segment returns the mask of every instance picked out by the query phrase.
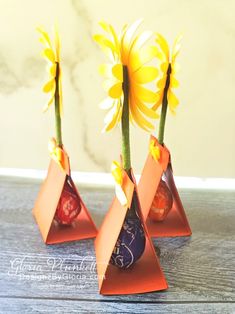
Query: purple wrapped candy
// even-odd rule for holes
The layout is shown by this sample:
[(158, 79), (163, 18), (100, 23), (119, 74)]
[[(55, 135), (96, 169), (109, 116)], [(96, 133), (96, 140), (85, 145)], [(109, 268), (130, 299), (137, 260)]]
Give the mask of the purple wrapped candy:
[(117, 241), (112, 254), (110, 262), (115, 266), (126, 269), (135, 263), (142, 255), (144, 251), (145, 247), (145, 243), (146, 241), (143, 227), (141, 221), (136, 212), (133, 208), (135, 206), (131, 206), (130, 212), (127, 215), (125, 219)]

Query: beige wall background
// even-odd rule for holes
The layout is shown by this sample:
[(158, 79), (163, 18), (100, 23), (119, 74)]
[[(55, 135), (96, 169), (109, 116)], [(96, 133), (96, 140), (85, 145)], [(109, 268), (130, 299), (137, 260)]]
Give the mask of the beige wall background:
[[(231, 0), (128, 0), (49, 0), (0, 0), (0, 167), (8, 167), (46, 169), (49, 161), (47, 146), (48, 139), (54, 135), (54, 115), (53, 108), (46, 114), (42, 114), (42, 108), (48, 97), (40, 91), (46, 78), (45, 63), (40, 56), (41, 47), (35, 27), (40, 24), (50, 31), (55, 20), (59, 23), (62, 45), (62, 54), (64, 105), (63, 134), (65, 146), (70, 155), (73, 170), (86, 171), (109, 171), (112, 160), (118, 158), (120, 150), (120, 133), (118, 127), (113, 133), (101, 134), (103, 124), (104, 112), (98, 108), (98, 104), (105, 96), (97, 69), (99, 64), (106, 60), (92, 39), (92, 35), (100, 30), (97, 24), (100, 19), (104, 19), (114, 25), (119, 30), (125, 22), (131, 23), (142, 16), (145, 20), (143, 28), (160, 32), (172, 42), (178, 32), (184, 32), (184, 37), (179, 62), (182, 70), (178, 75), (181, 85), (176, 91), (180, 101), (176, 117), (168, 116), (165, 137), (165, 142), (171, 150), (176, 175), (206, 177), (235, 177), (235, 53), (235, 1)], [(134, 171), (139, 174), (146, 158), (149, 135), (140, 129), (132, 128), (132, 155)]]

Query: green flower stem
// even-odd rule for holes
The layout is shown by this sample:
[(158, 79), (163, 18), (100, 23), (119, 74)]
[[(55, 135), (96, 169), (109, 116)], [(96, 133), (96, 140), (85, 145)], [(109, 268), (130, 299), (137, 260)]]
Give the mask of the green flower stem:
[(60, 69), (59, 67), (59, 63), (56, 63), (56, 75), (55, 80), (56, 84), (55, 93), (55, 122), (56, 138), (57, 144), (61, 147), (63, 146), (62, 139), (61, 122), (60, 109), (60, 105), (59, 88), (59, 73)]
[(169, 64), (167, 72), (167, 76), (166, 83), (164, 89), (163, 99), (162, 104), (161, 114), (159, 127), (158, 140), (161, 145), (165, 144), (164, 143), (164, 136), (166, 117), (168, 104), (167, 95), (170, 84), (171, 65), (172, 64)]
[[(122, 132), (122, 147), (123, 167), (124, 169), (127, 173), (130, 179), (133, 180), (131, 174), (131, 165), (130, 144), (130, 140), (129, 119), (129, 87), (128, 70), (126, 66), (123, 66), (123, 83), (122, 85), (124, 97), (123, 102), (123, 107), (121, 124)], [(127, 216), (125, 217), (132, 218), (136, 218), (137, 216), (136, 211), (138, 207), (138, 204), (135, 192), (134, 192), (131, 205), (129, 209), (128, 208)]]
[(130, 174), (131, 164), (130, 147), (129, 116), (129, 87), (128, 70), (126, 66), (123, 66), (123, 92), (124, 96), (123, 103), (123, 109), (121, 122), (122, 134), (122, 151), (123, 163), (123, 167), (128, 174)]

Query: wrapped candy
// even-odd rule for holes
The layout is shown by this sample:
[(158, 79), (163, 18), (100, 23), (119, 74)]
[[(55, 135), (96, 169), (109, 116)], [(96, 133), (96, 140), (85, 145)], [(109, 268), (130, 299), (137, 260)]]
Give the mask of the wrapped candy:
[(171, 209), (173, 205), (173, 198), (172, 194), (167, 185), (166, 182), (161, 179), (159, 184), (152, 204), (150, 210), (149, 215), (150, 219), (154, 220), (155, 221), (162, 221), (164, 220)]
[(111, 259), (111, 263), (116, 266), (120, 268), (128, 268), (136, 262), (142, 255), (144, 251), (145, 247), (146, 240), (145, 238), (143, 226), (137, 212), (136, 207), (138, 205), (136, 201), (136, 196), (134, 192), (131, 208), (128, 211), (121, 230), (117, 241), (112, 254)]
[(59, 200), (56, 211), (54, 219), (59, 223), (65, 225), (70, 225), (78, 215), (80, 213), (81, 209), (81, 204), (80, 199), (78, 195), (74, 189), (72, 184), (71, 183), (71, 178), (67, 175), (63, 188), (62, 193)]

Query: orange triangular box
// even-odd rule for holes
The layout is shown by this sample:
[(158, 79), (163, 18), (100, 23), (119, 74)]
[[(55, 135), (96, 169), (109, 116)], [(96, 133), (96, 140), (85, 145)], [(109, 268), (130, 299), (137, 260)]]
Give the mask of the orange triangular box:
[(62, 169), (57, 162), (51, 159), (48, 171), (47, 176), (41, 188), (33, 210), (33, 214), (39, 227), (43, 239), (46, 244), (53, 244), (95, 237), (97, 233), (97, 229), (90, 216), (88, 211), (79, 194), (73, 182), (72, 182), (74, 189), (80, 198), (81, 206), (81, 211), (77, 217), (70, 226), (62, 226), (53, 221), (55, 213), (63, 188), (66, 177), (66, 175), (70, 175), (70, 167), (68, 155), (63, 150), (63, 154), (65, 166), (65, 170)]
[[(165, 237), (188, 236), (192, 234), (183, 206), (174, 181), (173, 172), (171, 162), (170, 153), (166, 147), (159, 144), (157, 140), (153, 135), (150, 140), (154, 140), (156, 145), (160, 148), (160, 158), (157, 162), (150, 153), (148, 156), (138, 185), (139, 198), (144, 219), (151, 237)], [(148, 215), (156, 192), (161, 178), (163, 176), (173, 196), (173, 206), (164, 221), (156, 222), (148, 218)]]
[(128, 209), (131, 205), (134, 190), (137, 191), (135, 182), (133, 183), (124, 171), (123, 184), (123, 189), (128, 201), (128, 206), (124, 207), (120, 204), (119, 200), (115, 197), (109, 210), (103, 222), (95, 241), (95, 245), (99, 290), (102, 295), (116, 295), (142, 293), (167, 289), (168, 286), (161, 268), (143, 218), (142, 211), (138, 213), (143, 224), (146, 240), (145, 250), (141, 258), (129, 269), (120, 269), (110, 264), (110, 259), (124, 221)]

